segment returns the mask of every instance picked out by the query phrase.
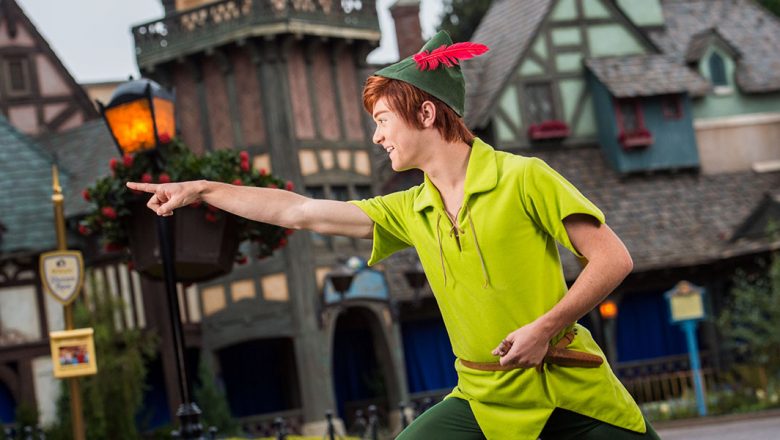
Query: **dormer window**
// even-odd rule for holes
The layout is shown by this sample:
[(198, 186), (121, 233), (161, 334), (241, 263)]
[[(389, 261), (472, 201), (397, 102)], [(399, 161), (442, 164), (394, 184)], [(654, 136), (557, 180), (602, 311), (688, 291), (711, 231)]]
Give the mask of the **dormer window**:
[(715, 51), (710, 56), (708, 62), (709, 62), (710, 78), (715, 87), (728, 87), (729, 83), (727, 78), (725, 64), (723, 57)]

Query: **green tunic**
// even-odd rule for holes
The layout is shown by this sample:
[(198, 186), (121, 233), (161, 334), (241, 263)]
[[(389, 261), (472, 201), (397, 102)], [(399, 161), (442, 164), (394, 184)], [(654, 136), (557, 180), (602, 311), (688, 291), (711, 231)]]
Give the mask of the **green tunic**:
[[(439, 194), (426, 175), (423, 184), (408, 190), (353, 203), (359, 207), (374, 221), (373, 248), (369, 264), (374, 264), (395, 252), (410, 246), (415, 246), (439, 306), (456, 357), (477, 362), (497, 361), (491, 352), (507, 334), (533, 321), (556, 305), (567, 292), (556, 241), (576, 254), (561, 220), (572, 214), (589, 214), (604, 223), (604, 215), (574, 187), (541, 160), (497, 151), (477, 138), (471, 152), (466, 175), (463, 206), (457, 219), (459, 234), (454, 234)], [(470, 369), (455, 361), (459, 382), (448, 397), (458, 397), (468, 401), (487, 439), (536, 439), (554, 408), (561, 407), (632, 431), (645, 432), (645, 423), (639, 408), (606, 363), (597, 368), (546, 366), (540, 372), (535, 369), (518, 369), (502, 372), (489, 372)], [(569, 348), (604, 356), (586, 328), (576, 324), (577, 337)]]

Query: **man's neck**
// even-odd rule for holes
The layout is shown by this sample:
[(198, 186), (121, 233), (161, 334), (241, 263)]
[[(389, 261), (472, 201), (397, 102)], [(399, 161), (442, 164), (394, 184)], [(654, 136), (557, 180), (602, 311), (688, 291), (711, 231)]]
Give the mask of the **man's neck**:
[(421, 168), (440, 192), (462, 191), (466, 176), (471, 149), (469, 145), (463, 142), (458, 142), (450, 143), (442, 141), (432, 144), (430, 150), (431, 153)]

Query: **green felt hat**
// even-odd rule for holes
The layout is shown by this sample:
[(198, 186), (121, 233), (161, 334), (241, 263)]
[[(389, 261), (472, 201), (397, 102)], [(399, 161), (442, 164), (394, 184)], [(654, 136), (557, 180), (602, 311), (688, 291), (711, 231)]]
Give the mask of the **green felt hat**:
[(486, 46), (474, 43), (453, 43), (448, 33), (440, 30), (434, 37), (429, 40), (417, 54), (408, 57), (396, 63), (377, 71), (375, 75), (398, 80), (406, 82), (436, 97), (451, 107), (459, 116), (463, 117), (465, 102), (465, 81), (458, 61), (482, 54), (488, 50)]

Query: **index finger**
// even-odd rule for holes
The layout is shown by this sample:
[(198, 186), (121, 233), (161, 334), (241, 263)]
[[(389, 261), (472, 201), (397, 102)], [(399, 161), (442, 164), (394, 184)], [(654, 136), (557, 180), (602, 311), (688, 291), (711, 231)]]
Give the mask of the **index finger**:
[(127, 182), (126, 186), (131, 189), (145, 192), (150, 193), (155, 193), (157, 188), (159, 184), (144, 183), (132, 182)]

